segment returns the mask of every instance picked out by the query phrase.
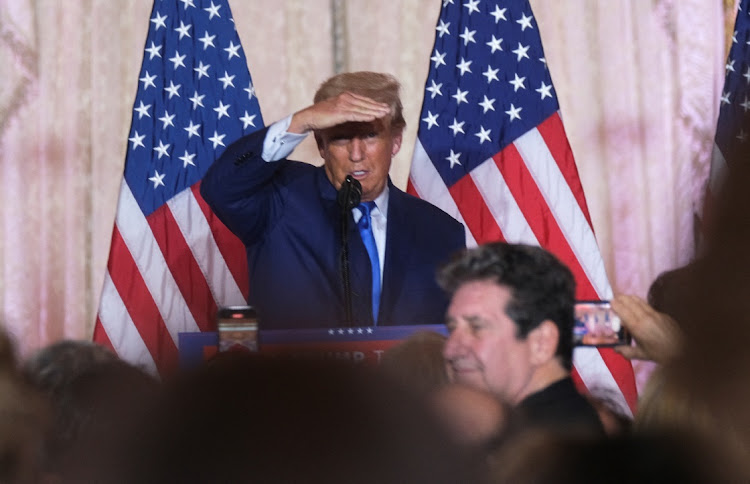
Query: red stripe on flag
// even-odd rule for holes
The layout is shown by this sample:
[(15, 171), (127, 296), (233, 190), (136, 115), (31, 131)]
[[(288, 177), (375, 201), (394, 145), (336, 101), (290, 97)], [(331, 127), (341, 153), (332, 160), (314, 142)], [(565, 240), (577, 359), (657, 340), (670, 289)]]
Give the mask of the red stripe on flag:
[(566, 135), (564, 127), (557, 111), (555, 113), (542, 122), (537, 128), (562, 174), (575, 198), (589, 226), (593, 232), (593, 227), (589, 213), (583, 188), (580, 182), (580, 178), (572, 151)]
[(217, 306), (204, 275), (183, 235), (167, 204), (164, 204), (146, 218), (149, 225), (178, 287), (192, 315), (201, 331), (211, 331), (217, 329), (214, 322), (217, 310)]
[(598, 299), (598, 294), (589, 280), (580, 263), (550, 210), (543, 196), (515, 145), (511, 144), (493, 157), (521, 211), (541, 246), (553, 253), (572, 271), (576, 281), (576, 299)]
[(138, 268), (117, 227), (114, 228), (108, 268), (113, 283), (142, 339), (155, 361), (159, 373), (164, 374), (173, 369), (178, 359), (178, 353), (177, 348), (169, 333), (150, 292)]
[(638, 395), (633, 368), (631, 362), (611, 348), (597, 348), (605, 364), (617, 383), (633, 415), (636, 414), (638, 399)]
[(94, 342), (111, 350), (114, 354), (118, 354), (114, 346), (108, 336), (103, 326), (99, 317), (97, 316), (94, 329), (93, 338), (92, 338)]
[(416, 197), (421, 198), (414, 187), (410, 176), (407, 181), (407, 193), (411, 195)]
[(576, 387), (581, 394), (585, 395), (589, 395), (590, 393), (589, 389), (587, 388), (575, 366), (573, 366), (571, 370), (571, 377)]
[(193, 195), (207, 220), (209, 226), (220, 252), (244, 298), (249, 294), (249, 276), (245, 246), (239, 238), (235, 235), (220, 221), (200, 195), (200, 181), (191, 187)]
[(493, 241), (504, 241), (505, 239), (500, 228), (481, 195), (470, 175), (466, 175), (448, 189), (456, 203), (467, 227), (476, 239), (477, 244), (480, 244)]

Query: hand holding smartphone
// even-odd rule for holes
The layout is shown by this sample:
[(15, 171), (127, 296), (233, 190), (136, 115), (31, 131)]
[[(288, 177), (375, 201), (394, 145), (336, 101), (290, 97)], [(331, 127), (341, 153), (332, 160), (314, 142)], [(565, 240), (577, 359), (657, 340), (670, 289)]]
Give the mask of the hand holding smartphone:
[(623, 345), (630, 345), (631, 339), (630, 335), (622, 324), (620, 318), (611, 308), (610, 301), (579, 301), (575, 305), (574, 346), (581, 346), (611, 347)]

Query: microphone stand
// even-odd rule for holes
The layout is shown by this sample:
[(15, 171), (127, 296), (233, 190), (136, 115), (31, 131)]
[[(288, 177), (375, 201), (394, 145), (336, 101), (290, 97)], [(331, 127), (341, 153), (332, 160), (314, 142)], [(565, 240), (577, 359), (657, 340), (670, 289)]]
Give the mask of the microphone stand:
[(347, 175), (338, 192), (337, 198), (337, 202), (340, 208), (340, 224), (341, 250), (340, 257), (341, 277), (343, 285), (345, 313), (345, 326), (353, 326), (352, 305), (352, 299), (349, 264), (348, 236), (349, 218), (350, 211), (360, 203), (361, 197), (361, 184), (355, 179), (351, 175)]

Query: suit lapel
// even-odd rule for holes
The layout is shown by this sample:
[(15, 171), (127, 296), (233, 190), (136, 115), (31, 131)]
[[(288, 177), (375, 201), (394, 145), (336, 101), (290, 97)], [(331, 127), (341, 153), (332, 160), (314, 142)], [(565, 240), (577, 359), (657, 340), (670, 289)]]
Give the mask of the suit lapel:
[(358, 325), (373, 325), (372, 306), (371, 302), (372, 292), (372, 276), (371, 265), (367, 251), (362, 240), (358, 229), (350, 212), (349, 217), (349, 234), (348, 238), (352, 297), (352, 307), (354, 323)]
[[(405, 194), (393, 185), (389, 180), (389, 200), (386, 235), (386, 250), (380, 308), (379, 321), (391, 321), (393, 312), (394, 307), (403, 287), (405, 276), (408, 270), (409, 253), (412, 247), (415, 247), (414, 240), (415, 235), (404, 209), (405, 199)], [(391, 322), (395, 324), (406, 324), (406, 322), (398, 321)]]

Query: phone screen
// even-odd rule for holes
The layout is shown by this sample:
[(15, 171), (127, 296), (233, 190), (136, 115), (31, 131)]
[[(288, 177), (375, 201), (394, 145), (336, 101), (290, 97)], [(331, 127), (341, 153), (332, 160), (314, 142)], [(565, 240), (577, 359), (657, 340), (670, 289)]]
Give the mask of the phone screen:
[(258, 351), (258, 321), (256, 311), (250, 306), (233, 306), (220, 308), (217, 313), (217, 326), (219, 337), (219, 351), (241, 351), (254, 352)]
[(630, 344), (630, 336), (622, 324), (620, 318), (612, 311), (609, 301), (579, 301), (575, 305), (574, 345), (579, 346), (614, 346)]

